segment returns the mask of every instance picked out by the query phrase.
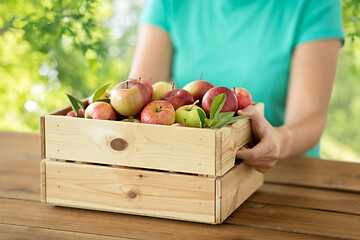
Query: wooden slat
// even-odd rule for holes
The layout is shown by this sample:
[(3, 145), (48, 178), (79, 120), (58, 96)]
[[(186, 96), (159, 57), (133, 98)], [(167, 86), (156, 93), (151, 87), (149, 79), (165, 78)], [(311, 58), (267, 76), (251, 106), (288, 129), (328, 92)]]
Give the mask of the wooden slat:
[(39, 134), (23, 133), (0, 132), (0, 197), (14, 198), (32, 200), (40, 200), (40, 170), (39, 166), (40, 156), (40, 139)]
[[(253, 135), (251, 128), (250, 119), (243, 119), (236, 122), (230, 126), (226, 126), (218, 130), (221, 134), (218, 133), (219, 136), (221, 136), (221, 161), (222, 162), (218, 163), (220, 167), (217, 168), (217, 176), (221, 176), (231, 169), (235, 163), (236, 154), (239, 149), (250, 141)], [(264, 103), (255, 103), (254, 105), (257, 110), (264, 114)]]
[(311, 188), (273, 184), (266, 183), (260, 189), (249, 198), (248, 201), (253, 202), (269, 204), (273, 204), (303, 208), (317, 209), (329, 211), (333, 211), (354, 214), (360, 215), (360, 195), (357, 193), (336, 191), (323, 189)]
[(46, 154), (45, 137), (45, 118), (46, 117), (42, 116), (40, 118), (40, 135), (41, 151), (41, 157), (42, 159), (46, 158)]
[(41, 197), (41, 202), (46, 202), (46, 160), (42, 160), (40, 163), (40, 181)]
[(216, 190), (220, 192), (220, 206), (216, 206), (220, 208), (220, 222), (222, 222), (236, 209), (252, 194), (263, 184), (263, 175), (251, 167), (243, 163), (241, 164), (237, 164), (235, 168), (218, 179), (216, 181), (221, 183), (221, 188)]
[(250, 203), (246, 202), (239, 207), (225, 222), (238, 225), (268, 229), (277, 229), (275, 230), (290, 232), (335, 238), (340, 239), (360, 239), (360, 230), (359, 226), (360, 222), (360, 216), (329, 212), (325, 211), (314, 210), (277, 206), (266, 204)]
[(290, 184), (304, 186), (325, 188), (328, 189), (336, 189), (360, 192), (360, 164), (356, 163), (342, 162), (337, 161), (321, 160), (313, 158), (298, 158), (292, 159), (280, 160), (275, 167), (265, 174), (265, 181), (273, 183)]
[(105, 236), (75, 232), (63, 231), (48, 229), (33, 227), (12, 225), (4, 224), (0, 224), (0, 240), (12, 240), (16, 239), (27, 240), (72, 240), (76, 239), (77, 240), (114, 240), (129, 239), (127, 238), (122, 238)]
[(125, 168), (120, 168), (97, 166), (86, 164), (67, 163), (52, 161), (46, 161), (46, 196), (47, 202), (51, 204), (75, 207), (127, 213), (176, 219), (210, 223), (215, 223), (214, 216), (215, 218), (215, 179), (204, 177), (200, 177), (196, 175), (172, 174), (164, 172), (158, 172)]
[[(183, 128), (168, 126), (144, 124), (138, 124), (114, 121), (110, 121), (74, 118), (59, 116), (45, 116), (46, 140), (46, 152), (47, 158), (52, 158), (73, 160), (95, 162), (109, 164), (117, 164), (134, 167), (147, 168), (204, 174), (215, 175), (215, 131), (211, 129)], [(127, 142), (127, 147), (122, 151), (116, 151), (111, 148), (111, 141), (116, 138), (121, 138)]]
[(131, 215), (110, 213), (58, 207), (52, 207), (44, 203), (16, 200), (0, 199), (0, 223), (18, 225), (26, 225), (30, 227), (37, 227), (60, 230), (73, 231), (79, 231), (80, 228), (82, 233), (87, 233), (135, 239), (189, 239), (189, 238), (202, 240), (215, 239), (261, 239), (265, 236), (268, 239), (280, 240), (278, 239), (323, 239), (306, 235), (283, 232), (275, 230), (270, 230), (231, 225), (226, 224), (216, 225), (198, 224), (180, 221), (135, 216)]

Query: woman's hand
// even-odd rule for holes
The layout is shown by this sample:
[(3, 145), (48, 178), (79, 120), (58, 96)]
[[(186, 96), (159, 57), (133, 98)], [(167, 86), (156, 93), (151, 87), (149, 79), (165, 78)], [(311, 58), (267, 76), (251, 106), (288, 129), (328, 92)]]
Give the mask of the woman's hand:
[(279, 158), (280, 154), (280, 148), (279, 146), (280, 142), (277, 136), (275, 128), (268, 122), (265, 118), (254, 106), (250, 105), (246, 109), (237, 111), (239, 115), (244, 116), (250, 117), (251, 122), (252, 126), (252, 130), (255, 138), (255, 146), (251, 148), (247, 148), (243, 147), (237, 153), (237, 158), (241, 159), (247, 164), (255, 168), (258, 172), (264, 173), (275, 165)]

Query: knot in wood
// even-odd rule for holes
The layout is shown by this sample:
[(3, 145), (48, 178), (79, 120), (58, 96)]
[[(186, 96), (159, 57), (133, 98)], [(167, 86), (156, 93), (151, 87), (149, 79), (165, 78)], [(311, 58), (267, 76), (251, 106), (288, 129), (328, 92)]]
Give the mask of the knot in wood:
[(128, 144), (124, 139), (120, 138), (116, 138), (114, 139), (110, 142), (110, 144), (111, 148), (116, 151), (122, 151), (126, 149), (128, 145)]
[(128, 193), (127, 191), (127, 196), (132, 199), (133, 199), (137, 198), (140, 194), (140, 191), (137, 189), (131, 189)]

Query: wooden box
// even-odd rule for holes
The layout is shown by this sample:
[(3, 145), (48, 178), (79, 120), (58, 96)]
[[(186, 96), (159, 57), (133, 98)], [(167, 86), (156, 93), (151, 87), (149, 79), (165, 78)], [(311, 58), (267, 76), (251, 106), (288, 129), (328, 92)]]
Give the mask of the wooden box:
[[(42, 185), (42, 201), (54, 205), (127, 213), (207, 223), (216, 224), (223, 222), (237, 207), (263, 184), (263, 175), (243, 163), (235, 163), (236, 151), (251, 140), (252, 134), (249, 119), (240, 120), (231, 125), (218, 129), (204, 129), (99, 120), (67, 117), (63, 116), (71, 109), (68, 107), (45, 116), (41, 117), (41, 155), (43, 159), (41, 163)], [(257, 102), (256, 107), (263, 112), (263, 104)]]

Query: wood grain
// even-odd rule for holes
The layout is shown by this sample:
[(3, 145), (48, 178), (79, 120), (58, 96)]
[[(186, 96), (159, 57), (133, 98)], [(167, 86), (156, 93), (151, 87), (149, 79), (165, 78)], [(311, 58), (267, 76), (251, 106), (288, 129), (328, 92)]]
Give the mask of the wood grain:
[(215, 190), (220, 191), (220, 206), (216, 206), (220, 208), (220, 222), (222, 222), (235, 210), (250, 196), (263, 184), (263, 175), (251, 167), (243, 163), (236, 165), (231, 171), (227, 173), (215, 181), (220, 182), (220, 188)]
[(64, 231), (33, 227), (12, 225), (4, 224), (0, 224), (0, 240), (12, 240), (16, 239), (27, 240), (74, 240), (74, 239), (79, 240), (114, 240), (129, 239), (127, 238), (122, 238), (90, 234), (75, 232)]
[(39, 201), (40, 197), (40, 170), (39, 166), (40, 156), (40, 134), (24, 133), (0, 132), (0, 197), (33, 200)]
[[(253, 136), (251, 128), (251, 124), (250, 119), (242, 119), (234, 123), (230, 126), (226, 126), (218, 130), (217, 137), (221, 137), (221, 158), (220, 163), (218, 163), (219, 167), (217, 167), (217, 176), (221, 176), (231, 169), (235, 164), (236, 154), (239, 149), (246, 144), (251, 140)], [(264, 114), (264, 103), (255, 103), (254, 105), (257, 110), (262, 114)]]
[(230, 224), (234, 224), (251, 227), (257, 227), (265, 229), (275, 229), (281, 231), (305, 234), (328, 237), (333, 237), (339, 239), (360, 239), (360, 230), (359, 226), (360, 222), (360, 216), (329, 212), (324, 211), (287, 207), (268, 204), (256, 203), (250, 203), (246, 202), (239, 207), (225, 222)]
[[(138, 123), (138, 124), (114, 121), (72, 118), (60, 116), (45, 116), (46, 138), (46, 152), (47, 158), (53, 158), (113, 164), (136, 167), (202, 174), (215, 175), (215, 131), (211, 129), (183, 128), (168, 126), (144, 124)], [(116, 138), (120, 138), (125, 140), (129, 144), (124, 151), (114, 151), (110, 145), (111, 141)]]
[(266, 183), (255, 193), (247, 201), (253, 202), (271, 204), (302, 208), (315, 209), (360, 215), (360, 195), (357, 193), (337, 191), (313, 188), (306, 188), (298, 186), (290, 186)]
[(258, 239), (265, 236), (268, 239), (280, 240), (278, 239), (324, 239), (322, 238), (301, 234), (297, 234), (268, 229), (263, 229), (255, 227), (247, 227), (227, 224), (215, 225), (200, 224), (162, 219), (143, 217), (131, 215), (111, 213), (96, 211), (91, 211), (71, 208), (53, 207), (43, 203), (19, 200), (0, 199), (0, 219), (2, 224), (7, 224), (27, 226), (33, 228), (43, 228), (76, 232), (80, 230), (85, 233), (134, 239), (189, 239), (189, 238), (202, 240), (215, 239)]
[(356, 163), (343, 162), (326, 160), (321, 160), (313, 158), (296, 158), (290, 159), (280, 160), (275, 167), (265, 174), (265, 182), (296, 185), (303, 186), (316, 187), (328, 189), (334, 189), (360, 192), (360, 164)]
[(41, 202), (46, 202), (46, 160), (42, 160), (40, 163), (40, 184), (41, 194), (40, 199), (41, 197)]
[(184, 220), (210, 223), (214, 223), (215, 196), (215, 179), (192, 175), (178, 174), (123, 168), (97, 166), (85, 164), (67, 163), (51, 161), (46, 161), (46, 199), (49, 204), (100, 210), (119, 212)]
[(41, 116), (40, 119), (40, 135), (41, 151), (41, 157), (42, 159), (46, 158), (46, 153), (45, 136), (45, 116)]

